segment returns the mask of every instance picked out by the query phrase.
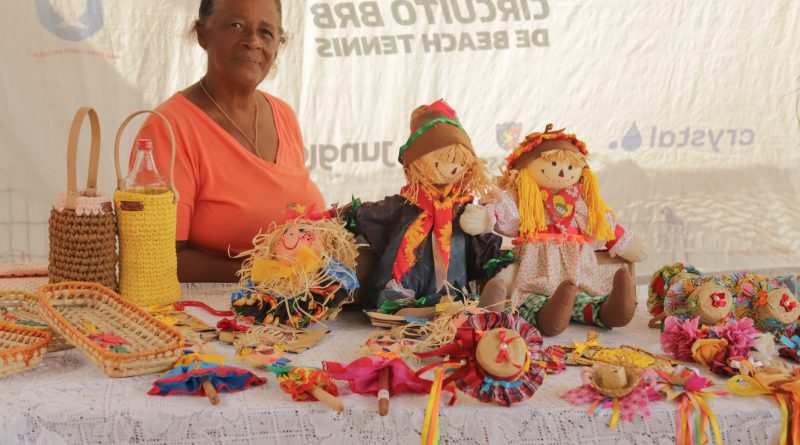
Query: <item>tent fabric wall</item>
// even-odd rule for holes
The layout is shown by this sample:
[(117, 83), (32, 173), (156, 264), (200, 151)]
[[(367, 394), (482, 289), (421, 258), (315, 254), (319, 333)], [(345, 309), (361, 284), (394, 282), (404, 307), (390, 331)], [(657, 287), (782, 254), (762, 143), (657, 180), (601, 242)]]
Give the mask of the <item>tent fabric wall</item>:
[[(624, 223), (647, 239), (653, 255), (636, 270), (643, 275), (668, 262), (688, 260), (703, 271), (800, 268), (800, 178), (800, 127), (797, 107), (800, 65), (800, 3), (792, 0), (733, 0), (644, 2), (637, 0), (284, 0), (284, 24), (290, 39), (279, 55), (277, 68), (260, 87), (292, 104), (304, 131), (307, 164), (329, 203), (349, 201), (351, 194), (371, 201), (396, 192), (404, 182), (396, 151), (406, 140), (411, 109), (443, 97), (454, 107), (492, 173), (497, 173), (504, 157), (523, 136), (552, 122), (587, 141), (592, 168), (599, 174), (602, 194)], [(134, 110), (152, 107), (203, 76), (206, 56), (188, 33), (200, 1), (112, 0), (37, 0), (6, 3), (0, 20), (4, 60), (0, 83), (4, 105), (0, 147), (0, 257), (46, 257), (48, 208), (56, 194), (66, 188), (65, 156), (68, 128), (75, 109), (86, 104), (99, 110), (103, 132), (100, 181), (104, 192), (114, 189), (112, 139), (121, 119)]]

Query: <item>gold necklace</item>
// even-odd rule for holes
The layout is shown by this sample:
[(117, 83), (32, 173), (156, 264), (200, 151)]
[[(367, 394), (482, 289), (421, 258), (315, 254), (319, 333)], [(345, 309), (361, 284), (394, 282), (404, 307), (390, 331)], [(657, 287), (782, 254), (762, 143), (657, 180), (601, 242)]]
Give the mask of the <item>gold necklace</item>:
[(235, 127), (250, 145), (253, 148), (254, 152), (258, 157), (263, 158), (258, 148), (258, 133), (259, 111), (258, 101), (254, 96), (255, 109), (254, 132), (254, 138), (251, 140), (238, 124), (228, 115), (209, 93), (204, 84), (204, 79), (201, 79), (199, 83), (202, 89), (206, 95), (216, 107), (221, 114)]

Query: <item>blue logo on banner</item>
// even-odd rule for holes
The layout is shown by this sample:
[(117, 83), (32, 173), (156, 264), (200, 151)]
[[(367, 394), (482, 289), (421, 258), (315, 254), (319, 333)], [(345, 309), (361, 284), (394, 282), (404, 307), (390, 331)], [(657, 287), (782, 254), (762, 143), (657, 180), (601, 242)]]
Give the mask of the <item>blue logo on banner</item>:
[(88, 39), (103, 27), (102, 0), (35, 0), (36, 8), (41, 25), (59, 38), (70, 41), (80, 41)]
[(637, 122), (633, 122), (623, 137), (620, 143), (613, 141), (609, 144), (609, 148), (614, 149), (621, 145), (622, 148), (626, 151), (634, 151), (642, 146), (642, 136), (636, 123)]

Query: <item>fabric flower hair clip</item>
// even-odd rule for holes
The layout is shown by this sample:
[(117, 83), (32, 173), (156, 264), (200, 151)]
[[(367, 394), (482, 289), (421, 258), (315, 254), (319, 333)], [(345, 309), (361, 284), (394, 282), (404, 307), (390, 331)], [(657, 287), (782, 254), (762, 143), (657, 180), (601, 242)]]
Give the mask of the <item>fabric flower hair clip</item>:
[(682, 361), (696, 361), (709, 367), (711, 371), (717, 374), (730, 376), (739, 373), (733, 363), (749, 359), (751, 347), (755, 344), (757, 332), (753, 327), (753, 320), (748, 318), (732, 321), (719, 326), (708, 326), (698, 327), (701, 317), (696, 317), (682, 321), (673, 316), (665, 318), (663, 331), (660, 338), (662, 349)]

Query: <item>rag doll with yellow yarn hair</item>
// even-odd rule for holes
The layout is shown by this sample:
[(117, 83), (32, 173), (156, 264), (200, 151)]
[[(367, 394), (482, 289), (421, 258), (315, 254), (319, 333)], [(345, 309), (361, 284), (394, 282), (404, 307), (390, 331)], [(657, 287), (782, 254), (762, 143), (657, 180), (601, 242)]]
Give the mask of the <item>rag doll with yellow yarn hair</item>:
[(407, 182), (397, 195), (389, 196), (380, 201), (364, 203), (352, 210), (350, 218), (355, 223), (354, 232), (363, 236), (379, 257), (378, 263), (368, 286), (370, 303), (380, 308), (387, 303), (414, 301), (416, 306), (423, 306), (421, 313), (438, 302), (444, 294), (463, 293), (469, 281), (486, 276), (483, 267), (490, 259), (499, 260), (502, 238), (496, 234), (466, 235), (457, 223), (465, 204), (473, 201), (473, 194), (487, 191), (491, 185), (485, 171), (484, 162), (476, 156), (471, 141), (453, 110), (443, 100), (418, 107), (411, 115), (411, 134), (406, 144), (400, 149), (399, 161), (403, 167)]
[(537, 325), (544, 335), (556, 335), (565, 329), (571, 320), (604, 327), (624, 326), (631, 320), (636, 304), (634, 283), (626, 267), (622, 267), (614, 273), (606, 273), (598, 265), (594, 250), (607, 248), (612, 256), (619, 256), (631, 262), (640, 261), (646, 257), (646, 248), (643, 242), (616, 222), (613, 211), (601, 199), (596, 178), (586, 162), (587, 151), (585, 143), (561, 130), (551, 131), (553, 125), (548, 125), (544, 133), (531, 133), (506, 160), (506, 168), (499, 180), (500, 189), (494, 191), (484, 208), (470, 207), (462, 220), (462, 226), (468, 233), (478, 233), (494, 229), (502, 235), (516, 238), (515, 252), (520, 263), (506, 268), (485, 286), (481, 299), (492, 301), (505, 300), (509, 295), (513, 305), (525, 319)]

